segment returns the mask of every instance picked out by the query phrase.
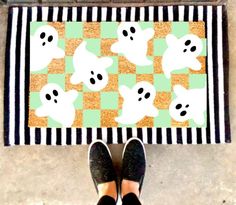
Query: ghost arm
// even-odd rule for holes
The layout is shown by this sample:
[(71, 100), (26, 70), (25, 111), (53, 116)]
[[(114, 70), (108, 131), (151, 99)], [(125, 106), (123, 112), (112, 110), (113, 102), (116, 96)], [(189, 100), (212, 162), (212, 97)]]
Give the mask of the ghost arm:
[(172, 34), (168, 34), (166, 37), (166, 41), (168, 46), (172, 46), (173, 45), (176, 43), (178, 39)]
[(115, 42), (113, 45), (112, 43), (111, 50), (114, 54), (115, 53), (121, 53), (123, 49), (122, 48), (122, 44), (118, 41), (119, 42)]
[(187, 64), (189, 64), (188, 67), (193, 70), (197, 71), (201, 69), (201, 63), (197, 60), (199, 59), (193, 59)]
[(78, 92), (75, 90), (68, 90), (70, 91), (66, 92), (67, 98), (69, 101), (73, 103), (76, 99), (78, 95)]
[(150, 28), (146, 29), (143, 31), (144, 37), (146, 41), (151, 40), (149, 39), (153, 38), (155, 31), (154, 33), (154, 29)]
[(150, 117), (157, 117), (159, 113), (158, 109), (156, 107), (155, 108), (153, 104), (152, 106), (150, 106), (147, 110), (147, 111), (146, 115)]
[(98, 63), (99, 67), (105, 69), (109, 67), (113, 64), (113, 59), (112, 59), (108, 57), (101, 57), (103, 58), (99, 58)]
[(48, 116), (48, 111), (45, 106), (42, 105), (41, 107), (37, 108), (35, 112), (36, 116), (40, 117), (44, 117)]
[(195, 115), (194, 118), (194, 122), (199, 125), (203, 125), (205, 121), (204, 114), (205, 113), (199, 113)]
[(123, 85), (119, 87), (119, 91), (122, 97), (125, 98), (126, 98), (130, 95), (131, 91), (127, 86)]
[(51, 54), (55, 57), (53, 58), (59, 59), (64, 57), (65, 55), (64, 49), (63, 51), (62, 49), (58, 47), (56, 48), (52, 51), (53, 53)]

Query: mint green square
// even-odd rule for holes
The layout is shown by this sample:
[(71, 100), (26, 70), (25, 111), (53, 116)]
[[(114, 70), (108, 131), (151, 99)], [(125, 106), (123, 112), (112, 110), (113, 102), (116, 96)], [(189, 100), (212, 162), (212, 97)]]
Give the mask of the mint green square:
[(101, 95), (101, 108), (104, 109), (114, 109), (112, 110), (118, 109), (118, 98), (119, 96), (117, 92), (102, 92)]
[(139, 22), (139, 24), (142, 30), (149, 28), (153, 28), (154, 26), (154, 22)]
[[(136, 73), (139, 74), (153, 74), (154, 72), (154, 67), (152, 63), (151, 65), (145, 66), (136, 66)], [(152, 61), (153, 63), (153, 57), (149, 56), (148, 55), (148, 59)]]
[[(136, 127), (136, 124), (124, 124), (118, 123), (118, 127)], [(118, 110), (118, 116), (121, 116), (122, 112), (122, 110)]]
[(30, 25), (30, 35), (34, 35), (37, 29), (42, 26), (47, 25), (47, 22), (31, 22)]
[(83, 93), (79, 92), (77, 97), (75, 101), (74, 102), (75, 109), (83, 109)]
[(108, 57), (111, 58), (113, 60), (113, 64), (109, 67), (106, 69), (109, 74), (118, 74), (118, 57), (114, 56), (110, 56), (112, 57)]
[(189, 68), (182, 68), (184, 69), (175, 70), (170, 73), (174, 74), (188, 74), (189, 72)]
[(100, 111), (98, 110), (84, 110), (83, 115), (83, 127), (100, 127)]
[(169, 114), (169, 110), (159, 110), (159, 115), (155, 118), (154, 119), (154, 126), (157, 127), (171, 127), (171, 118)]
[(191, 89), (196, 88), (204, 88), (206, 84), (206, 74), (191, 74), (189, 77), (189, 86)]
[(72, 74), (73, 73), (74, 73), (73, 58), (72, 56), (66, 56), (65, 59), (65, 69), (66, 73)]
[(204, 115), (204, 117), (205, 121), (203, 125), (199, 125), (195, 123), (192, 119), (190, 120), (189, 121), (189, 127), (206, 127), (207, 123), (207, 114), (205, 110)]
[(118, 26), (118, 22), (101, 22), (101, 37), (104, 38), (117, 38), (117, 32)]
[(100, 48), (101, 46), (101, 40), (99, 39), (84, 39), (87, 43), (87, 49), (91, 52), (98, 56), (102, 55), (101, 54)]
[(63, 39), (59, 39), (58, 42), (58, 47), (64, 50), (65, 50), (65, 40)]
[(48, 67), (43, 68), (42, 70), (36, 71), (31, 71), (32, 74), (47, 74), (48, 72)]
[(136, 75), (134, 74), (120, 74), (119, 77), (118, 82), (119, 86), (124, 85), (125, 85), (130, 88), (132, 88), (136, 83)]
[(91, 92), (91, 91), (84, 83), (83, 86), (83, 92)]
[(38, 92), (30, 92), (30, 109), (36, 109), (41, 106), (40, 93)]
[(169, 92), (171, 91), (171, 82), (170, 80), (166, 78), (164, 74), (154, 74), (154, 85), (157, 92), (159, 91), (164, 92), (162, 91)]
[(58, 84), (64, 91), (65, 89), (65, 75), (63, 74), (48, 74), (48, 83), (53, 83)]
[(154, 56), (162, 56), (167, 48), (167, 44), (165, 39), (161, 38), (159, 39), (154, 39)]
[(66, 22), (65, 26), (66, 32), (66, 38), (82, 38), (83, 34), (83, 22)]
[(56, 128), (61, 127), (62, 127), (62, 124), (56, 121), (49, 117), (48, 118), (48, 127), (58, 127)]
[(207, 40), (206, 39), (202, 39), (203, 48), (201, 53), (200, 56), (206, 56), (207, 54)]
[(179, 38), (189, 33), (189, 22), (172, 22), (172, 31), (171, 33), (175, 35), (178, 39)]

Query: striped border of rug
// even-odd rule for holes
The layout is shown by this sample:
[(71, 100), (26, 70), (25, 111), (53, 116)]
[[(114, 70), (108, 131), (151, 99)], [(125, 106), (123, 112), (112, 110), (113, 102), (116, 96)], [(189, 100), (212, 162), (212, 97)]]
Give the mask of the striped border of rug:
[[(36, 144), (47, 145), (66, 145), (89, 144), (96, 139), (101, 139), (110, 144), (124, 143), (133, 136), (140, 138), (144, 143), (151, 144), (206, 144), (227, 143), (231, 143), (229, 118), (228, 85), (228, 68), (229, 70), (228, 54), (227, 10), (225, 6), (151, 6), (147, 7), (125, 7), (121, 8), (101, 7), (9, 7), (7, 38), (6, 44), (5, 75), (4, 110), (4, 142), (5, 146), (19, 145), (32, 145)], [(85, 21), (89, 22), (94, 21), (198, 21), (204, 21), (206, 26), (207, 46), (207, 80), (208, 88), (207, 92), (208, 96), (207, 102), (207, 128), (29, 128), (28, 123), (29, 67), (29, 63), (30, 21)]]

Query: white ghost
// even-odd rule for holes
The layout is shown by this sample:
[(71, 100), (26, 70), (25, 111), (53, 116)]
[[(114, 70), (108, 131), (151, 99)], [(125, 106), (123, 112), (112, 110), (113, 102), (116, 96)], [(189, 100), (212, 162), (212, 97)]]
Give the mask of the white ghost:
[(115, 118), (115, 121), (122, 124), (133, 124), (138, 122), (144, 118), (145, 116), (154, 117), (158, 116), (158, 111), (156, 107), (155, 108), (153, 104), (156, 94), (156, 92), (154, 86), (148, 82), (143, 81), (138, 83), (131, 89), (125, 86), (120, 86), (119, 91), (124, 100), (122, 107), (122, 112), (121, 116)]
[(63, 127), (71, 127), (74, 121), (75, 117), (75, 109), (73, 104), (76, 99), (79, 93), (75, 90), (71, 90), (67, 92), (63, 92), (65, 91), (58, 85), (53, 83), (48, 83), (50, 84), (47, 84), (41, 89), (40, 94), (40, 99), (43, 105), (36, 109), (36, 112), (35, 112), (38, 117), (45, 117), (49, 116), (50, 117), (54, 120), (62, 124)]
[(177, 97), (172, 101), (169, 107), (169, 112), (172, 118), (175, 120), (179, 122), (183, 122), (190, 119), (193, 119), (195, 123), (199, 125), (203, 125), (205, 121), (204, 114), (206, 110), (206, 87), (198, 89), (189, 89), (189, 90), (185, 88), (181, 85), (175, 85), (173, 89)]
[(111, 47), (111, 51), (115, 53), (120, 53), (124, 55), (131, 63), (141, 66), (151, 65), (152, 61), (147, 58), (148, 42), (154, 35), (154, 31), (152, 28), (148, 28), (144, 30), (141, 29), (140, 25), (136, 22), (123, 22), (119, 24), (117, 32), (118, 36), (118, 42), (114, 43)]
[(187, 67), (193, 70), (200, 70), (201, 68), (201, 64), (198, 60), (197, 58), (200, 54), (203, 48), (202, 42), (200, 38), (197, 36), (192, 34), (188, 34), (179, 39), (177, 39), (173, 34), (169, 34), (166, 36), (166, 40), (168, 48), (167, 49), (164, 53), (162, 60), (162, 65), (164, 73), (166, 77), (166, 78), (170, 78), (171, 74), (172, 71), (182, 69)]
[(58, 42), (58, 34), (57, 30), (53, 27), (49, 25), (45, 25), (38, 28), (33, 36), (30, 36), (30, 70), (33, 71), (38, 71), (43, 69), (49, 65), (52, 60), (53, 59), (57, 59), (62, 58), (65, 56), (65, 52), (60, 48), (57, 46)]
[(93, 91), (97, 91), (101, 90), (107, 85), (108, 81), (108, 74), (106, 70), (109, 67), (113, 64), (113, 60), (111, 58), (107, 57), (103, 57), (99, 58), (94, 54), (90, 52), (86, 49), (86, 46), (87, 42), (83, 41), (77, 48), (73, 56), (73, 63), (75, 70), (70, 80), (72, 84), (78, 84), (82, 82), (91, 90)]

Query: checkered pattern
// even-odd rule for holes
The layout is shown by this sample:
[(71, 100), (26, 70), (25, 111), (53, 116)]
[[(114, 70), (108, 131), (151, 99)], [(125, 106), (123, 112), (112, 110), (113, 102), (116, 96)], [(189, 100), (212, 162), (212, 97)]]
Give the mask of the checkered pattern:
[[(30, 77), (29, 116), (29, 127), (60, 127), (62, 126), (50, 118), (40, 118), (35, 115), (35, 109), (41, 105), (39, 97), (39, 93), (42, 87), (48, 83), (57, 83), (66, 91), (73, 89), (79, 90), (79, 96), (74, 104), (76, 109), (76, 116), (73, 127), (124, 127), (113, 120), (121, 113), (122, 105), (123, 100), (118, 91), (119, 85), (125, 85), (131, 88), (139, 81), (147, 81), (155, 86), (157, 93), (154, 104), (159, 110), (159, 116), (155, 118), (146, 117), (132, 127), (200, 127), (191, 120), (181, 123), (175, 121), (170, 117), (168, 107), (175, 96), (173, 92), (173, 85), (180, 84), (187, 88), (200, 88), (205, 86), (206, 82), (206, 57), (206, 50), (205, 27), (204, 22), (139, 22), (142, 29), (153, 27), (155, 31), (155, 37), (148, 42), (148, 48), (147, 57), (153, 61), (153, 65), (143, 67), (137, 66), (129, 62), (124, 56), (112, 53), (110, 48), (113, 43), (117, 41), (117, 32), (118, 22), (68, 22), (64, 23), (54, 22), (49, 24), (56, 28), (59, 34), (59, 40), (58, 44), (60, 48), (64, 49), (66, 54), (65, 58), (53, 60), (46, 68), (38, 72), (31, 72)], [(91, 92), (84, 84), (74, 85), (70, 84), (70, 77), (74, 71), (72, 59), (75, 50), (79, 44), (83, 40), (87, 41), (87, 49), (98, 56), (110, 56), (113, 60), (113, 65), (108, 69), (109, 77), (109, 83), (101, 92)], [(198, 35), (202, 40), (204, 47), (202, 53), (198, 58), (202, 65), (201, 71), (194, 71), (188, 68), (172, 72), (171, 79), (166, 79), (161, 66), (162, 56), (167, 47), (165, 38), (170, 32), (179, 38), (189, 33)], [(42, 22), (31, 22), (31, 34), (33, 34), (38, 27), (48, 23)], [(206, 125), (201, 126), (206, 128)]]

